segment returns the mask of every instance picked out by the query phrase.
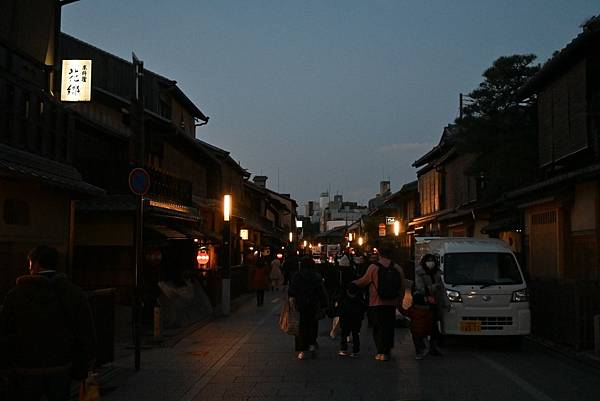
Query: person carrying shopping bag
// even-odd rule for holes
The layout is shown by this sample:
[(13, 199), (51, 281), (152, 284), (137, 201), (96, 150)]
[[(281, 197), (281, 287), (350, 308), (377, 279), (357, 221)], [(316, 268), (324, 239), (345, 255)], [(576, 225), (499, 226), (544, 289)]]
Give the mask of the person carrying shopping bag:
[(295, 347), (298, 359), (305, 359), (309, 356), (315, 356), (317, 347), (318, 324), (322, 308), (327, 307), (327, 296), (321, 275), (317, 273), (314, 261), (310, 257), (306, 257), (301, 260), (299, 272), (292, 276), (288, 291), (290, 306), (296, 308), (300, 315), (299, 330), (298, 335), (295, 336)]
[[(438, 322), (440, 322), (444, 309), (448, 308), (449, 304), (446, 294), (446, 290), (441, 278), (441, 273), (437, 259), (434, 254), (426, 254), (421, 259), (420, 263), (415, 270), (415, 281), (413, 291), (413, 303), (415, 308), (426, 309), (429, 313), (422, 311), (420, 315), (423, 319), (427, 318), (426, 322), (430, 325), (429, 330), (424, 330), (421, 335), (413, 333), (413, 339), (417, 360), (423, 359), (428, 353), (435, 356), (443, 355), (439, 349), (439, 343), (441, 338), (441, 334), (438, 327)], [(429, 348), (425, 342), (426, 334), (430, 334)]]

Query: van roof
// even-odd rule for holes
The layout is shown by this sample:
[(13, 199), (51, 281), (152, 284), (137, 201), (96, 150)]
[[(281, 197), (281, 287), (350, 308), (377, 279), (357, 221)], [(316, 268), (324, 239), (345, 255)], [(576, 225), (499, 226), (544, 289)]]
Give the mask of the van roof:
[(483, 239), (467, 237), (429, 237), (417, 239), (417, 243), (421, 244), (421, 243), (425, 244), (429, 251), (436, 253), (452, 253), (475, 252), (511, 252), (510, 247), (502, 240), (490, 238), (491, 239)]

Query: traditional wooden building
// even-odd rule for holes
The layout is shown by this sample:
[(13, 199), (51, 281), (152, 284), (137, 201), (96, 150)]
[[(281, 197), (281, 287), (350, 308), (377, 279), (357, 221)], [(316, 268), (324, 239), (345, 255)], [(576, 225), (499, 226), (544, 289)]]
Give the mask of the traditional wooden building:
[(585, 24), (581, 33), (543, 65), (541, 69), (520, 91), (521, 98), (537, 96), (539, 147), (539, 168), (544, 178), (533, 184), (507, 194), (506, 199), (514, 204), (522, 214), (522, 240), (525, 245), (528, 272), (533, 290), (533, 329), (536, 334), (583, 349), (593, 347), (592, 319), (595, 314), (600, 314), (600, 256), (598, 252), (600, 241), (600, 77), (600, 17), (595, 17)]
[(74, 145), (77, 136), (74, 113), (58, 101), (52, 90), (54, 74), (54, 21), (53, 4), (39, 1), (39, 8), (18, 6), (15, 2), (3, 2), (0, 6), (0, 283), (0, 300), (14, 284), (14, 280), (18, 275), (27, 273), (26, 254), (33, 247), (40, 244), (55, 246), (59, 251), (60, 257), (59, 269), (69, 272), (73, 255), (74, 230), (74, 200), (102, 194), (104, 190), (87, 182), (76, 167)]
[(458, 148), (457, 143), (460, 132), (457, 126), (449, 125), (444, 128), (439, 144), (413, 163), (413, 167), (420, 168), (417, 172), (421, 214), (411, 221), (409, 225), (417, 236), (482, 236), (481, 229), (488, 224), (488, 213), (484, 213), (477, 208), (477, 202), (479, 189), (479, 182), (469, 169), (476, 155), (461, 152)]
[(117, 287), (121, 302), (129, 302), (133, 286), (134, 242), (136, 201), (128, 186), (128, 175), (133, 167), (140, 164), (149, 172), (151, 184), (144, 207), (144, 251), (145, 259), (144, 274), (149, 301), (158, 297), (157, 282), (162, 281), (180, 281), (184, 272), (196, 268), (196, 252), (201, 245), (214, 239), (210, 229), (203, 233), (200, 206), (194, 199), (218, 199), (221, 194), (221, 164), (206, 147), (195, 139), (196, 126), (206, 123), (208, 119), (177, 86), (175, 82), (145, 69), (142, 84), (144, 96), (143, 113), (145, 148), (144, 161), (136, 160), (135, 148), (138, 138), (133, 128), (132, 101), (134, 91), (133, 64), (66, 34), (60, 34), (62, 59), (86, 59), (92, 61), (92, 98), (90, 102), (73, 104), (71, 108), (78, 117), (74, 123), (77, 134), (74, 163), (87, 179), (106, 190), (107, 196), (78, 202), (75, 226), (74, 279), (85, 287)]

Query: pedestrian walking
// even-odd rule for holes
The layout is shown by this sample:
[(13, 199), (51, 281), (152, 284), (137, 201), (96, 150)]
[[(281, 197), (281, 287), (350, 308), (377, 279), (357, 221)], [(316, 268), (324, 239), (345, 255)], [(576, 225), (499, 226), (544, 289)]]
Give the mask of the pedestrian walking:
[[(351, 282), (362, 276), (358, 272), (358, 267), (353, 260), (352, 255), (347, 253), (339, 260), (339, 268), (340, 284), (341, 290), (339, 300), (339, 325), (341, 330), (340, 351), (337, 353), (342, 356), (349, 355), (353, 357), (357, 357), (360, 351), (360, 331), (367, 306), (366, 292)], [(348, 353), (348, 344), (351, 339), (352, 343), (352, 352)]]
[(91, 310), (86, 294), (78, 287), (71, 283), (64, 274), (57, 272), (58, 256), (56, 249), (46, 246), (38, 246), (29, 253), (28, 260), (30, 275), (18, 277), (14, 288), (7, 294), (0, 315), (0, 354), (4, 355), (12, 371), (14, 399), (22, 401), (37, 401), (44, 399), (51, 401), (65, 401), (69, 399), (71, 379), (84, 380), (92, 367), (94, 359), (96, 339)]
[(298, 270), (298, 260), (294, 252), (288, 251), (282, 264), (282, 272), (284, 276), (284, 285), (289, 285), (291, 280), (291, 279)]
[(268, 272), (266, 267), (266, 263), (264, 259), (261, 258), (257, 260), (255, 268), (253, 272), (252, 279), (252, 288), (256, 291), (257, 307), (260, 307), (264, 305), (264, 301), (265, 291), (269, 287), (269, 283)]
[(322, 276), (317, 273), (314, 261), (310, 257), (306, 257), (301, 260), (300, 269), (292, 278), (288, 291), (289, 300), (291, 305), (297, 309), (300, 315), (299, 333), (295, 338), (295, 347), (298, 359), (306, 359), (309, 355), (314, 357), (317, 347), (318, 323), (322, 309), (327, 306), (327, 296), (324, 288)]
[(428, 308), (429, 310), (431, 328), (428, 330), (430, 334), (429, 348), (425, 342), (425, 336), (413, 335), (413, 339), (417, 360), (423, 359), (428, 354), (439, 356), (442, 355), (439, 346), (441, 335), (438, 326), (444, 310), (449, 306), (445, 288), (441, 278), (441, 272), (435, 255), (427, 254), (421, 258), (420, 264), (415, 268), (415, 282), (413, 292), (413, 304), (417, 307)]
[(365, 274), (353, 283), (362, 288), (368, 286), (369, 296), (369, 313), (373, 327), (373, 336), (377, 351), (376, 360), (385, 361), (390, 360), (390, 354), (394, 344), (394, 337), (396, 309), (401, 309), (404, 295), (404, 273), (401, 267), (392, 261), (392, 247), (384, 245), (379, 248), (379, 261), (370, 265)]
[(281, 263), (278, 258), (274, 258), (270, 264), (271, 270), (270, 268), (269, 276), (271, 283), (271, 290), (278, 290), (283, 285), (284, 279), (283, 274), (281, 268)]

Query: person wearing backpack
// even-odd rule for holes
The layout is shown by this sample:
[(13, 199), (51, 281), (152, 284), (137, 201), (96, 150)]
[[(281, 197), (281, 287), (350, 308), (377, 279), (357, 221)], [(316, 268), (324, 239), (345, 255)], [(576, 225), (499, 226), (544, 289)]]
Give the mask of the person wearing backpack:
[(91, 309), (86, 295), (81, 289), (70, 282), (65, 275), (56, 271), (58, 256), (56, 249), (46, 246), (37, 246), (28, 256), (30, 275), (22, 276), (17, 279), (16, 285), (6, 296), (0, 315), (0, 354), (6, 355), (6, 359), (12, 368), (14, 381), (13, 388), (17, 400), (28, 401), (38, 401), (43, 398), (52, 401), (65, 401), (69, 399), (71, 378), (81, 380), (85, 379), (94, 362), (96, 339)]
[(381, 361), (388, 361), (394, 344), (395, 321), (396, 309), (401, 309), (404, 295), (404, 273), (401, 267), (391, 260), (393, 248), (387, 244), (379, 247), (379, 261), (370, 265), (364, 275), (352, 282), (359, 287), (368, 287), (369, 297), (369, 313), (373, 326), (373, 336), (377, 351), (375, 359)]
[(314, 261), (310, 257), (306, 257), (301, 260), (299, 272), (292, 276), (288, 291), (290, 306), (296, 308), (300, 315), (299, 324), (299, 333), (295, 337), (295, 347), (298, 359), (306, 359), (309, 355), (314, 356), (317, 348), (318, 324), (320, 312), (327, 306), (327, 295), (323, 284), (323, 280), (321, 274), (317, 273)]

